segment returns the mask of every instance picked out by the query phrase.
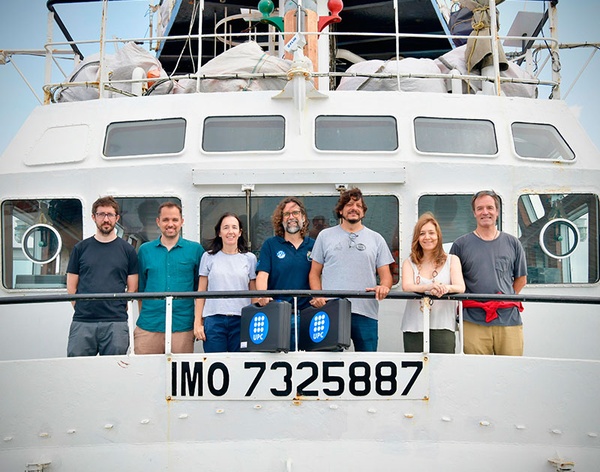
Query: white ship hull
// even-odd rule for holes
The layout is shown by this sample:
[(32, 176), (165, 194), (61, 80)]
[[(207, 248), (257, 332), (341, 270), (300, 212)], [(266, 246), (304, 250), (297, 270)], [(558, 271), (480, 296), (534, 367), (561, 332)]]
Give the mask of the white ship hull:
[[(243, 400), (213, 399), (166, 400), (165, 387), (171, 380), (164, 356), (109, 357), (91, 359), (47, 360), (1, 363), (1, 378), (14, 379), (4, 393), (3, 408), (14, 413), (3, 421), (2, 470), (21, 470), (25, 463), (52, 463), (50, 470), (168, 470), (181, 470), (199, 467), (203, 470), (362, 470), (417, 468), (424, 470), (520, 470), (532, 472), (554, 470), (548, 460), (575, 461), (577, 471), (595, 471), (600, 457), (597, 433), (600, 420), (595, 389), (585, 387), (600, 377), (600, 363), (588, 361), (432, 354), (425, 359), (426, 366), (419, 380), (428, 393), (428, 398), (403, 400), (369, 399), (251, 399)], [(375, 359), (395, 362), (422, 357), (398, 353), (358, 354), (288, 354), (274, 355), (192, 356), (188, 358), (200, 362), (241, 358), (266, 362), (323, 361), (342, 360), (347, 363)], [(231, 377), (249, 378), (244, 370), (231, 370)], [(44, 382), (38, 379), (43, 370)]]
[[(600, 153), (564, 102), (502, 95), (391, 91), (329, 90), (329, 77), (303, 69), (290, 77), (289, 99), (281, 98), (280, 90), (171, 94), (57, 103), (35, 109), (0, 160), (0, 201), (2, 208), (0, 287), (0, 471), (148, 470), (349, 471), (409, 470), (458, 472), (483, 471), (598, 471), (600, 462), (600, 310), (599, 239)], [(459, 332), (456, 355), (404, 353), (401, 325), (405, 305), (397, 275), (391, 296), (380, 304), (378, 353), (330, 352), (203, 354), (200, 342), (194, 354), (74, 358), (64, 357), (73, 311), (63, 283), (69, 253), (76, 242), (95, 233), (89, 207), (101, 195), (115, 195), (125, 209), (118, 234), (136, 246), (141, 240), (143, 202), (174, 198), (181, 202), (185, 219), (183, 237), (200, 242), (210, 238), (216, 214), (233, 210), (246, 216), (256, 249), (271, 232), (270, 215), (275, 202), (288, 195), (302, 197), (313, 214), (329, 214), (341, 188), (359, 186), (368, 201), (371, 221), (384, 236), (398, 262), (409, 256), (412, 230), (419, 215), (440, 201), (446, 243), (469, 229), (471, 194), (492, 187), (502, 198), (501, 229), (520, 238), (527, 251), (529, 282), (520, 295), (524, 300), (524, 357), (474, 356), (464, 355)], [(207, 145), (210, 119), (247, 118), (237, 130), (270, 120), (279, 121), (282, 146), (216, 150)], [(180, 148), (163, 152), (116, 149), (140, 138), (111, 141), (109, 130), (116, 125), (161, 123), (176, 119), (183, 130)], [(382, 116), (392, 130), (390, 148), (361, 149), (362, 141), (378, 142), (365, 133), (353, 149), (345, 148), (344, 138), (328, 148), (336, 133), (319, 142), (320, 118), (340, 118), (339, 133), (357, 116), (375, 131)], [(58, 228), (62, 242), (55, 260), (34, 260), (45, 257), (44, 240), (23, 237), (34, 226)], [(319, 41), (317, 70), (327, 70), (330, 51), (324, 32)], [(217, 144), (237, 146), (236, 134), (225, 127)], [(473, 124), (479, 140), (451, 139)], [(554, 234), (542, 230), (556, 218), (568, 224)], [(399, 1), (401, 8), (430, 9), (429, 3)], [(266, 127), (243, 136), (254, 144), (255, 134), (276, 132)], [(361, 8), (355, 4), (345, 17), (349, 24)], [(138, 307), (130, 305), (130, 324), (133, 329)], [(49, 303), (36, 303), (35, 296), (56, 296)], [(365, 2), (370, 7), (392, 9), (392, 4)], [(319, 2), (318, 15), (325, 16), (329, 7)], [(443, 122), (437, 134), (427, 121)], [(369, 58), (378, 58), (378, 48), (371, 45)], [(539, 130), (546, 139), (528, 141)], [(425, 147), (418, 135), (429, 131)], [(176, 2), (183, 10), (193, 4)], [(543, 152), (527, 154), (538, 145)], [(442, 147), (448, 141), (460, 149)], [(572, 252), (548, 255), (549, 250)], [(163, 49), (165, 61), (174, 59)]]

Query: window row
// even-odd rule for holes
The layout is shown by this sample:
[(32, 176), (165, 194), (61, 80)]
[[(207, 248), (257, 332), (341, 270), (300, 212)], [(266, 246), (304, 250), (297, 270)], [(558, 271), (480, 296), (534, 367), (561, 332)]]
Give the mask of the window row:
[[(279, 151), (284, 149), (286, 125), (284, 116), (221, 116), (205, 118), (203, 127), (202, 150), (216, 153), (258, 151)], [(318, 116), (315, 121), (315, 146), (317, 150), (327, 151), (390, 152), (398, 149), (399, 145), (396, 119), (392, 116)], [(493, 122), (486, 120), (417, 117), (414, 121), (415, 145), (418, 150), (425, 153), (489, 156), (497, 155), (498, 150), (496, 132)], [(104, 147), (104, 156), (109, 157), (176, 154), (184, 150), (186, 133), (186, 120), (182, 118), (111, 123), (108, 127)], [(555, 127), (546, 124), (530, 123), (512, 123), (512, 132), (515, 151), (520, 157), (558, 161), (572, 161), (576, 156)]]
[[(599, 279), (598, 243), (599, 217), (599, 200), (595, 194), (524, 194), (518, 198), (518, 237), (525, 248), (527, 259), (529, 284), (577, 284), (596, 283)], [(2, 285), (7, 289), (62, 288), (66, 287), (66, 269), (71, 250), (83, 237), (83, 223), (89, 212), (78, 199), (44, 199), (40, 200), (6, 200), (1, 204), (2, 258)], [(201, 241), (205, 247), (214, 236), (214, 227), (219, 217), (227, 211), (239, 214), (251, 245), (251, 250), (258, 255), (263, 242), (273, 235), (271, 215), (282, 196), (253, 196), (248, 200), (244, 197), (203, 197), (200, 202), (200, 235), (193, 235), (184, 227), (185, 238)], [(386, 241), (395, 259), (393, 266), (394, 283), (398, 283), (400, 258), (406, 255), (400, 253), (400, 235), (407, 235), (402, 245), (404, 251), (408, 253), (411, 242), (412, 228), (402, 228), (398, 198), (390, 195), (373, 195), (366, 198), (369, 209), (364, 220), (366, 226), (380, 233)], [(448, 250), (456, 238), (475, 229), (476, 225), (471, 208), (471, 195), (423, 195), (418, 200), (418, 214), (429, 211), (435, 215), (442, 227), (444, 246)], [(117, 225), (117, 234), (137, 248), (143, 243), (160, 236), (156, 221), (158, 206), (165, 201), (182, 202), (177, 198), (147, 198), (116, 198), (121, 208), (121, 217)], [(307, 196), (303, 198), (310, 221), (310, 236), (315, 238), (322, 229), (338, 224), (333, 209), (338, 199), (337, 195), (325, 196)], [(502, 230), (502, 222), (499, 217), (498, 224)]]

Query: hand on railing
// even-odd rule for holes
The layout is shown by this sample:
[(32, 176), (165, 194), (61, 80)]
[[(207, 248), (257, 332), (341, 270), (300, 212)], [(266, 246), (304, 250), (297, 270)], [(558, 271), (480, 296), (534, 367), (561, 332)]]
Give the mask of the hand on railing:
[(313, 298), (309, 301), (310, 305), (316, 308), (320, 308), (324, 306), (326, 304), (327, 300), (326, 298), (320, 297), (316, 297), (314, 298)]
[(273, 298), (269, 297), (261, 297), (256, 300), (257, 304), (261, 306), (261, 307), (266, 305), (270, 302), (273, 301)]

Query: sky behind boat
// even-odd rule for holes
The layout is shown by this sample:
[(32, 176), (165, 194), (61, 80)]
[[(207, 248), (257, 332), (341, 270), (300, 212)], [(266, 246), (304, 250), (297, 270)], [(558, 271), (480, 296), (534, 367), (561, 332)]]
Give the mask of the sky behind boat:
[[(14, 56), (11, 61), (23, 74), (36, 94), (37, 98), (11, 63), (0, 66), (0, 152), (1, 154), (26, 118), (43, 97), (44, 60), (38, 57)], [(591, 47), (561, 51), (562, 79), (562, 96), (579, 119), (598, 148), (600, 148), (600, 93), (597, 84), (600, 73), (600, 53), (594, 54)], [(46, 0), (3, 0), (0, 18), (0, 49), (42, 49), (47, 33), (47, 17)], [(600, 13), (600, 0), (560, 0), (558, 5), (559, 11), (558, 34), (561, 43), (600, 43), (600, 32), (596, 26)], [(132, 37), (148, 37), (148, 0), (126, 0), (109, 4), (109, 38)], [(58, 5), (57, 9), (74, 38), (90, 40), (98, 38), (100, 2), (90, 4)], [(542, 11), (544, 2), (534, 0), (524, 1), (506, 0), (498, 6), (500, 13), (500, 34), (507, 34), (517, 10)], [(82, 52), (87, 55), (97, 52), (97, 45), (82, 46)], [(71, 73), (72, 65), (65, 61), (62, 66), (67, 74)], [(548, 97), (549, 87), (540, 87), (540, 96)], [(64, 40), (58, 31), (55, 35), (54, 41)], [(549, 77), (550, 65), (546, 65), (543, 73)], [(581, 69), (589, 62), (586, 69)]]

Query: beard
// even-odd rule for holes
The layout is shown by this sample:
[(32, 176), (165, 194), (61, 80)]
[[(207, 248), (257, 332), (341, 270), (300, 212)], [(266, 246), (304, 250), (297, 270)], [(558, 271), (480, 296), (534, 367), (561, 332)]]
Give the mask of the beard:
[(99, 224), (101, 225), (97, 225), (98, 230), (104, 235), (107, 236), (113, 233), (115, 226), (116, 225), (109, 225), (106, 228), (104, 224)]
[(288, 221), (287, 223), (283, 225), (284, 227), (285, 232), (289, 234), (295, 234), (301, 231), (302, 226), (304, 225), (304, 221)]
[(353, 224), (359, 223), (362, 219), (359, 215), (355, 214), (351, 214), (346, 217), (341, 217), (348, 222), (348, 223)]

